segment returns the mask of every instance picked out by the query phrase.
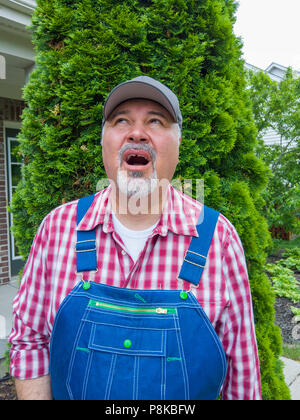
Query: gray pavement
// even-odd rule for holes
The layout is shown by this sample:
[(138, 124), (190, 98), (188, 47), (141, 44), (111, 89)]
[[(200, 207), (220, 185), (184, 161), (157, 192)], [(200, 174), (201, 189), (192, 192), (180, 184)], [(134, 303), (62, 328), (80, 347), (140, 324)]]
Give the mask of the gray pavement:
[(7, 368), (4, 362), (4, 357), (5, 353), (8, 349), (7, 343), (7, 339), (10, 333), (12, 326), (12, 322), (13, 318), (12, 313), (12, 306), (13, 300), (17, 292), (18, 288), (18, 278), (14, 278), (9, 284), (0, 285), (0, 379), (6, 376), (7, 372)]
[(0, 358), (3, 357), (3, 353), (7, 350), (7, 338), (10, 333), (12, 326), (12, 306), (13, 300), (17, 292), (18, 288), (18, 278), (14, 278), (9, 284), (0, 285)]
[(286, 383), (289, 387), (291, 395), (292, 400), (299, 400), (300, 402), (300, 362), (293, 361), (293, 360), (282, 357), (281, 360), (282, 360), (284, 364), (284, 368), (283, 370), (285, 378)]
[[(10, 333), (12, 326), (12, 303), (18, 289), (18, 280), (14, 279), (8, 284), (4, 285), (0, 285), (0, 360), (2, 359), (4, 354), (7, 349), (7, 338)], [(286, 358), (281, 358), (284, 364), (284, 374), (286, 382), (291, 392), (292, 400), (300, 400), (300, 363)], [(0, 379), (7, 373), (4, 371), (3, 364), (0, 363)]]

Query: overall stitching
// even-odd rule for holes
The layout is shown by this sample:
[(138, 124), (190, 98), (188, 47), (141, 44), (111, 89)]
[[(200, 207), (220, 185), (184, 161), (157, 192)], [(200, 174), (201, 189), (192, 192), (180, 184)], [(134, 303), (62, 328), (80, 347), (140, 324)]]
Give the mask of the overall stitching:
[[(173, 319), (174, 314), (158, 314), (154, 316), (155, 315), (145, 314), (126, 314), (114, 312), (108, 310), (100, 309), (88, 308), (88, 310), (87, 314), (90, 312), (106, 314), (112, 314), (116, 317), (132, 319), (156, 319), (154, 320), (161, 319), (165, 320), (169, 319)], [(85, 317), (85, 321), (90, 321), (89, 319)], [(91, 321), (91, 322), (95, 322), (93, 321)]]
[[(76, 335), (71, 353), (70, 361), (68, 369), (68, 373), (66, 381), (66, 387), (70, 396), (72, 400), (74, 399), (70, 383), (71, 376), (73, 372), (73, 366), (75, 359), (78, 343), (80, 339), (85, 323), (82, 319), (81, 319), (77, 334)], [(88, 307), (84, 310), (83, 319), (86, 315), (88, 310)]]
[[(60, 305), (56, 314), (51, 334), (50, 347), (49, 345), (50, 359), (50, 368), (51, 370), (52, 360), (52, 353), (53, 355), (52, 348), (52, 342), (53, 344), (52, 338), (54, 335), (56, 331), (57, 325), (60, 318), (60, 316), (64, 308), (73, 296), (72, 292), (73, 292), (77, 291), (75, 290), (80, 287), (80, 281), (69, 294), (68, 294)], [(74, 399), (70, 388), (69, 387), (67, 381), (68, 377), (67, 375), (66, 384), (66, 388), (67, 388), (70, 399), (72, 400)]]
[(82, 396), (82, 400), (86, 400), (86, 394), (88, 382), (90, 375), (90, 370), (92, 365), (92, 361), (94, 354), (94, 353), (92, 350), (89, 354), (87, 363), (86, 370), (83, 382)]
[(134, 364), (133, 381), (133, 400), (138, 400), (138, 391), (139, 379), (138, 381), (139, 375), (139, 356), (135, 356), (134, 360)]
[[(100, 322), (98, 322), (87, 319), (83, 319), (83, 321), (94, 324), (99, 325), (109, 325), (109, 326), (125, 328), (136, 330), (136, 327), (132, 326), (127, 326), (116, 324), (106, 323), (98, 321)], [(177, 328), (148, 328), (140, 327), (137, 329), (146, 331), (148, 330), (159, 331), (163, 331), (174, 330)]]
[(76, 348), (82, 332), (84, 325), (84, 324), (85, 323), (81, 322), (74, 341), (73, 346), (71, 353), (71, 356), (68, 369), (68, 372), (66, 380), (66, 387), (67, 389), (71, 400), (75, 400), (74, 399), (70, 383), (71, 376), (73, 371), (73, 366), (76, 354)]
[[(115, 316), (128, 317), (129, 319), (136, 318), (148, 318), (159, 319), (160, 316), (163, 320), (164, 319), (172, 318), (174, 314), (156, 314), (156, 315), (149, 313), (138, 313), (140, 314), (134, 313), (127, 313), (120, 311), (120, 312), (112, 310), (101, 308), (102, 309), (93, 308), (89, 307), (89, 311), (97, 313), (100, 312), (104, 314), (114, 314)], [(169, 309), (165, 307), (168, 305), (158, 304), (157, 304), (150, 309), (154, 309), (158, 306), (164, 306), (165, 309)], [(175, 305), (174, 303), (172, 306), (171, 304), (171, 309), (173, 309)], [(190, 308), (195, 308), (194, 306)]]
[[(221, 388), (225, 378), (227, 369), (227, 365), (226, 358), (224, 354), (224, 350), (219, 338), (206, 314), (200, 304), (198, 302), (198, 308), (197, 306), (196, 310), (201, 317), (202, 319), (205, 323), (210, 333), (213, 338), (219, 353), (222, 365), (223, 374), (220, 382), (219, 389), (218, 394), (217, 392), (216, 399), (218, 396)], [(196, 300), (195, 296), (191, 294), (191, 298)]]
[(162, 378), (161, 383), (161, 400), (165, 400), (166, 398), (166, 356), (161, 358), (161, 371), (162, 369), (161, 378)]
[(107, 352), (113, 351), (111, 352), (116, 353), (128, 355), (149, 356), (154, 355), (159, 356), (163, 356), (163, 350), (146, 350), (142, 349), (138, 350), (132, 350), (130, 351), (121, 349), (117, 347), (114, 347), (97, 345), (93, 342), (91, 346), (92, 350), (95, 350)]
[(109, 396), (110, 396), (113, 379), (115, 370), (116, 362), (117, 358), (117, 354), (112, 354), (110, 370), (108, 375), (106, 388), (105, 393), (104, 400), (109, 400)]
[(183, 374), (184, 384), (185, 396), (185, 400), (189, 400), (189, 384), (188, 375), (184, 351), (181, 334), (181, 331), (178, 319), (174, 319), (175, 325), (177, 325), (176, 334), (178, 343), (179, 353), (182, 360), (181, 361), (182, 370)]
[[(97, 323), (90, 321), (93, 325), (93, 329), (94, 333), (90, 340), (89, 347), (95, 350), (100, 350), (108, 352), (109, 349), (113, 352), (118, 352), (123, 354), (132, 355), (157, 355), (159, 356), (164, 354), (164, 345), (165, 347), (164, 338), (164, 329), (155, 330), (161, 332), (161, 348), (154, 350), (142, 349), (136, 350), (132, 349), (128, 350), (122, 348), (121, 352), (119, 347), (114, 347), (106, 345), (97, 344), (94, 339), (95, 337), (95, 333), (96, 325), (110, 326), (111, 324), (103, 322), (104, 323)], [(142, 328), (136, 328), (135, 326), (134, 331), (146, 330)], [(127, 328), (127, 326), (121, 325), (119, 329)], [(150, 331), (153, 329), (147, 329)]]

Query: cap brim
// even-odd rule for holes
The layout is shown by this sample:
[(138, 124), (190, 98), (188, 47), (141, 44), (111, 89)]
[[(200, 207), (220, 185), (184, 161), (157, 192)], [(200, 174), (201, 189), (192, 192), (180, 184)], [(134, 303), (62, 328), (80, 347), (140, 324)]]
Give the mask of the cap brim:
[(106, 120), (115, 108), (119, 105), (125, 101), (132, 99), (145, 99), (154, 101), (158, 103), (164, 107), (168, 111), (176, 122), (176, 115), (169, 101), (165, 95), (157, 88), (146, 83), (137, 81), (132, 82), (130, 81), (116, 87), (110, 94), (105, 104), (104, 109), (104, 119)]

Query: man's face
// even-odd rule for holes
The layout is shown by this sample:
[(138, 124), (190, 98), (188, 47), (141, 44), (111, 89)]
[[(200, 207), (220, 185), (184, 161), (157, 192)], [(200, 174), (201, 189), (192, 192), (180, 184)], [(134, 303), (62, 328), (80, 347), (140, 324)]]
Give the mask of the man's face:
[(118, 106), (111, 114), (105, 124), (102, 142), (103, 161), (108, 178), (114, 181), (121, 190), (126, 186), (133, 190), (137, 188), (142, 190), (142, 195), (146, 195), (153, 190), (145, 187), (145, 182), (149, 186), (151, 182), (155, 185), (151, 179), (166, 180), (171, 181), (178, 162), (179, 142), (178, 127), (167, 110), (158, 104), (148, 100), (137, 99), (127, 101)]

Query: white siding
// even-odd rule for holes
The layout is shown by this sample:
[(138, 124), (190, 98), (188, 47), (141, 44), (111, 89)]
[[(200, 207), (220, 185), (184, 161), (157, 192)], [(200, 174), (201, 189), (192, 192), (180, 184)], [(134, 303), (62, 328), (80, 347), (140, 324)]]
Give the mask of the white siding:
[[(283, 147), (285, 147), (287, 146), (289, 142), (284, 138), (281, 137), (276, 131), (271, 128), (268, 128), (263, 136), (264, 143), (268, 146), (271, 145), (279, 145)], [(289, 146), (289, 148), (294, 147), (296, 147), (297, 143), (296, 141), (294, 142), (292, 142)]]
[[(268, 75), (273, 81), (279, 82), (283, 80), (286, 72), (288, 68), (275, 63), (271, 63), (265, 71), (261, 69), (248, 63), (245, 63), (245, 68), (252, 71), (256, 73), (257, 72), (262, 71)], [(285, 138), (282, 138), (273, 128), (268, 128), (263, 136), (264, 143), (267, 145), (280, 145), (283, 147), (287, 146), (288, 142)], [(294, 70), (294, 77), (300, 77), (300, 73)], [(289, 147), (295, 147), (297, 142), (295, 142), (291, 144), (290, 143)]]
[(276, 131), (271, 128), (267, 128), (266, 132), (263, 137), (264, 143), (267, 145), (271, 145), (275, 144), (278, 145), (282, 145), (285, 141), (286, 143), (285, 139), (282, 143), (281, 137)]

